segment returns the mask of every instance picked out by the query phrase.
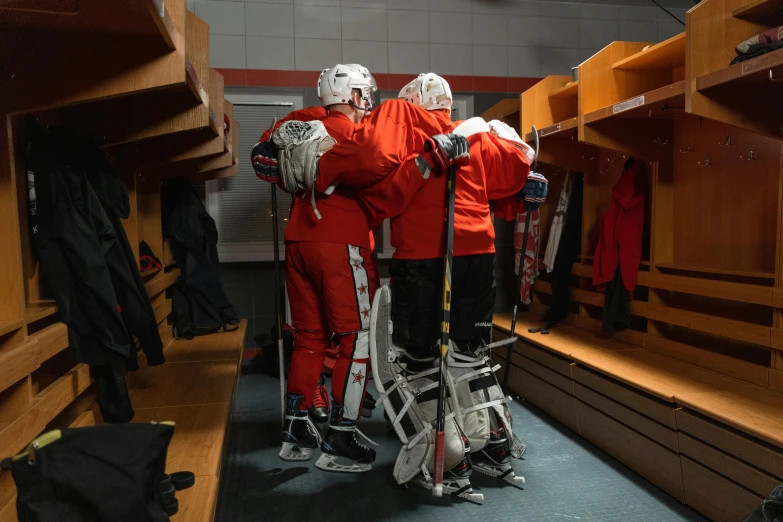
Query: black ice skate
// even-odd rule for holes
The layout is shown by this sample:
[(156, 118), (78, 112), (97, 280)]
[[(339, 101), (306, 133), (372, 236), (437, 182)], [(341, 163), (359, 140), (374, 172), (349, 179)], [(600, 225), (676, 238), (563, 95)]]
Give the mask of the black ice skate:
[(356, 427), (355, 421), (342, 418), (343, 406), (333, 401), (329, 428), (321, 444), (322, 453), (316, 463), (316, 467), (325, 471), (352, 473), (365, 472), (371, 470), (371, 463), (375, 461), (376, 454), (374, 450), (365, 445), (365, 443), (377, 445), (361, 433)]
[[(449, 495), (456, 497), (475, 503), (482, 503), (485, 497), (480, 493), (473, 493), (473, 489), (470, 480), (470, 476), (472, 472), (471, 463), (467, 456), (457, 465), (448, 471), (444, 471), (443, 478), (443, 493)], [(414, 484), (427, 489), (432, 490), (433, 486), (433, 479), (431, 475), (424, 466), (422, 472), (413, 479)]]
[(490, 439), (486, 447), (479, 451), (471, 455), (472, 464), (474, 469), (479, 473), (503, 480), (513, 485), (521, 488), (521, 485), (525, 483), (524, 477), (520, 476), (516, 476), (510, 464), (511, 454), (508, 448), (506, 433), (504, 427), (500, 426), (498, 430), (490, 432)]
[(305, 461), (311, 459), (320, 442), (320, 436), (318, 431), (305, 410), (299, 410), (301, 404), (304, 399), (304, 395), (294, 394), (287, 394), (286, 398), (287, 402), (285, 421), (285, 426), (280, 438), (282, 445), (279, 455), (280, 459), (287, 461)]
[(309, 409), (309, 414), (314, 423), (319, 424), (326, 424), (329, 420), (329, 397), (328, 392), (325, 386), (325, 375), (322, 373), (320, 377), (319, 382), (314, 394), (313, 401)]

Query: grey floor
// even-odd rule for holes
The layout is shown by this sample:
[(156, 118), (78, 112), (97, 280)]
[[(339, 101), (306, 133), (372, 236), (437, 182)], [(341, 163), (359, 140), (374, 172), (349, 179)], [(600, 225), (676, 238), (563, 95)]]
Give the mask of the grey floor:
[(515, 401), (512, 405), (515, 426), (528, 446), (525, 460), (513, 463), (517, 472), (527, 478), (524, 491), (480, 475), (473, 474), (474, 488), (486, 496), (483, 506), (446, 498), (434, 499), (429, 492), (413, 487), (407, 489), (396, 484), (391, 472), (400, 446), (396, 436), (387, 436), (382, 412), (376, 410), (374, 417), (363, 422), (361, 430), (381, 445), (373, 469), (364, 475), (327, 474), (315, 468), (313, 460), (306, 463), (288, 463), (278, 459), (280, 422), (279, 399), (279, 381), (268, 376), (245, 373), (241, 379), (232, 422), (228, 450), (223, 464), (216, 520), (220, 522), (261, 521), (389, 521), (420, 520), (449, 522), (487, 520), (502, 522), (527, 520), (537, 522), (560, 521), (698, 521), (706, 520), (539, 410), (523, 402)]

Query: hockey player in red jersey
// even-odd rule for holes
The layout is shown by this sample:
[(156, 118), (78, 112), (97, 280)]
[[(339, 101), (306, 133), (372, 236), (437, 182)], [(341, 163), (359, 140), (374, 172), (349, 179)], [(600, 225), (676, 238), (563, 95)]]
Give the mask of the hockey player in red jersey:
[[(281, 437), (282, 446), (280, 457), (284, 460), (309, 460), (320, 443), (322, 453), (315, 465), (323, 470), (357, 472), (369, 470), (376, 453), (364, 444), (355, 424), (361, 412), (369, 370), (369, 319), (372, 295), (378, 287), (379, 281), (370, 246), (370, 222), (360, 206), (355, 190), (346, 184), (329, 191), (329, 195), (313, 193), (311, 199), (281, 177), (277, 162), (277, 148), (266, 133), (253, 151), (253, 163), (260, 178), (282, 185), (295, 196), (285, 235), (286, 251), (286, 281), (295, 340), (287, 391), (286, 425)], [(318, 82), (318, 93), (324, 107), (294, 111), (284, 120), (319, 120), (333, 140), (338, 142), (352, 135), (372, 105), (373, 94), (377, 88), (374, 80), (365, 67), (341, 64), (323, 71)], [(339, 355), (332, 374), (332, 404), (329, 428), (323, 440), (308, 414), (318, 382), (327, 347), (331, 342), (338, 345)], [(349, 464), (336, 464), (337, 457), (343, 458)]]
[[(389, 292), (376, 295), (372, 323), (379, 328), (371, 338), (376, 384), (384, 394), (384, 404), (404, 445), (394, 473), (400, 484), (413, 479), (422, 486), (431, 487), (432, 422), (436, 395), (432, 386), (434, 352), (432, 348), (438, 340), (445, 226), (445, 176), (438, 176), (452, 163), (459, 164), (456, 202), (451, 337), (464, 356), (453, 364), (472, 374), (456, 383), (453, 396), (465, 395), (474, 408), (461, 415), (459, 405), (452, 401), (454, 414), (447, 425), (447, 492), (476, 500), (469, 483), (470, 462), (464, 455), (474, 435), (487, 461), (481, 471), (513, 482), (515, 478), (507, 461), (507, 453), (519, 455), (521, 442), (513, 438), (503, 398), (484, 353), (476, 354), (488, 342), (494, 299), (494, 236), (488, 200), (516, 195), (526, 183), (533, 151), (520, 140), (501, 139), (486, 131), (470, 138), (470, 158), (467, 162), (466, 140), (453, 133), (457, 128), (449, 117), (451, 94), (446, 81), (432, 73), (416, 78), (400, 93), (406, 100), (386, 101), (351, 139), (339, 143), (320, 159), (316, 185), (320, 191), (336, 183), (361, 187), (360, 197), (373, 220), (392, 217), (392, 243), (396, 248), (392, 267), (394, 298), (390, 303)], [(471, 396), (488, 389), (499, 397), (488, 402)], [(387, 339), (390, 306), (395, 340)], [(498, 416), (486, 411), (497, 406)], [(397, 384), (404, 374), (406, 386)]]

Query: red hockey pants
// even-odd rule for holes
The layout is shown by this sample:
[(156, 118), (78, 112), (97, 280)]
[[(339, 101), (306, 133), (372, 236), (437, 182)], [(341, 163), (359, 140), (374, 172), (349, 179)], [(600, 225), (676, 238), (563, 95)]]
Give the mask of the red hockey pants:
[(289, 371), (288, 392), (303, 395), (302, 410), (310, 407), (328, 347), (332, 343), (338, 346), (338, 358), (332, 374), (332, 387), (333, 399), (344, 406), (343, 418), (357, 420), (360, 414), (369, 371), (369, 337), (371, 299), (380, 284), (372, 253), (366, 249), (350, 245), (324, 242), (295, 242), (286, 245), (286, 282), (291, 308), (291, 320), (295, 335), (294, 350)]

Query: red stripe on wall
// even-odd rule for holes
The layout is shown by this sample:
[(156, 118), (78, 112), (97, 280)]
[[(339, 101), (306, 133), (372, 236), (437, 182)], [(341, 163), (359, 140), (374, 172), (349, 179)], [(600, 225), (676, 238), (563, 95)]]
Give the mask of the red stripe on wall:
[[(315, 88), (321, 71), (295, 71), (217, 68), (217, 72), (224, 76), (226, 86), (251, 86)], [(518, 94), (536, 84), (541, 79), (537, 78), (513, 78), (501, 76), (470, 76), (444, 75), (454, 92), (504, 92)], [(399, 90), (416, 76), (411, 74), (395, 74), (379, 73), (374, 75), (380, 90)]]

